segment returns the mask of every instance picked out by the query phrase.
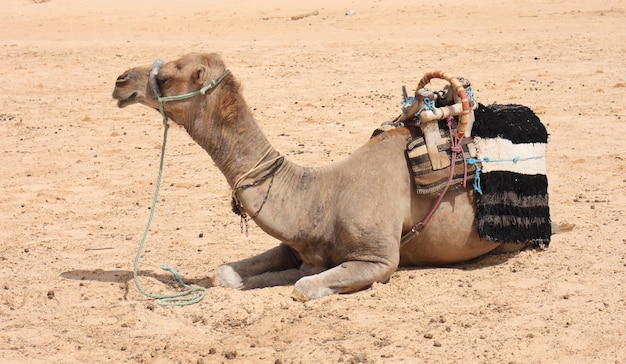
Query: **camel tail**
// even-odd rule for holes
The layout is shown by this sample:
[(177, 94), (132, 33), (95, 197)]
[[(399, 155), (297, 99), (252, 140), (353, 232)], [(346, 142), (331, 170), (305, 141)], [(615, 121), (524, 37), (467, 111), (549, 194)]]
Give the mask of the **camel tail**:
[(573, 230), (575, 226), (575, 224), (571, 224), (567, 223), (561, 224), (552, 223), (552, 235), (557, 234), (569, 232)]

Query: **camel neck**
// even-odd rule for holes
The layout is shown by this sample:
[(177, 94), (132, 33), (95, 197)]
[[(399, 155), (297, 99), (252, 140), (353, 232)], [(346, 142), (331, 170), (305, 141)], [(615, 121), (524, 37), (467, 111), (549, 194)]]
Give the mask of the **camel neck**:
[(192, 138), (207, 151), (223, 174), (232, 189), (264, 173), (280, 156), (263, 133), (254, 118), (245, 101), (239, 92), (239, 85), (230, 77), (223, 81), (221, 87), (205, 99), (206, 105), (186, 129)]

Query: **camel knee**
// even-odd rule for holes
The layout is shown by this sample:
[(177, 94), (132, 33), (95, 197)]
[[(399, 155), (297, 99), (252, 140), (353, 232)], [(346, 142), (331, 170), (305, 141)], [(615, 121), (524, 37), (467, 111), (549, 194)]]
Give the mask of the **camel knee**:
[(375, 282), (386, 283), (397, 268), (397, 264), (394, 265), (381, 262), (349, 261), (351, 262), (345, 262), (335, 267), (318, 274), (301, 278), (296, 282), (292, 296), (295, 300), (304, 301), (319, 298), (333, 294), (354, 292), (368, 288)]

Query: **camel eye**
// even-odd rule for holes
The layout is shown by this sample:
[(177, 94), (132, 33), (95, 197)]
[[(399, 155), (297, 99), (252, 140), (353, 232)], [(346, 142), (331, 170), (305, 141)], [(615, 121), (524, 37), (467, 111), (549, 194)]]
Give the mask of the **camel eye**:
[(161, 87), (165, 85), (169, 80), (169, 78), (157, 78), (156, 80), (158, 85)]
[(117, 78), (116, 83), (119, 84), (124, 83), (130, 79), (130, 76), (126, 75), (122, 75)]

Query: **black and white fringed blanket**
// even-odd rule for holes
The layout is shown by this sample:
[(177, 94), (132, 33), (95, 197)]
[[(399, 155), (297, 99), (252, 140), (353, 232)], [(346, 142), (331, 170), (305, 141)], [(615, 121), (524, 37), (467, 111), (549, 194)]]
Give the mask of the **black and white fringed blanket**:
[(549, 212), (545, 152), (548, 136), (546, 129), (537, 116), (527, 107), (520, 105), (499, 105), (495, 104), (486, 107), (481, 104), (475, 112), (475, 120), (472, 129), (477, 155), (475, 162), (480, 172), (474, 182), (478, 192), (477, 207), (477, 223), (480, 236), (485, 239), (498, 242), (533, 242), (535, 246), (545, 247), (549, 245), (551, 234), (551, 224)]

